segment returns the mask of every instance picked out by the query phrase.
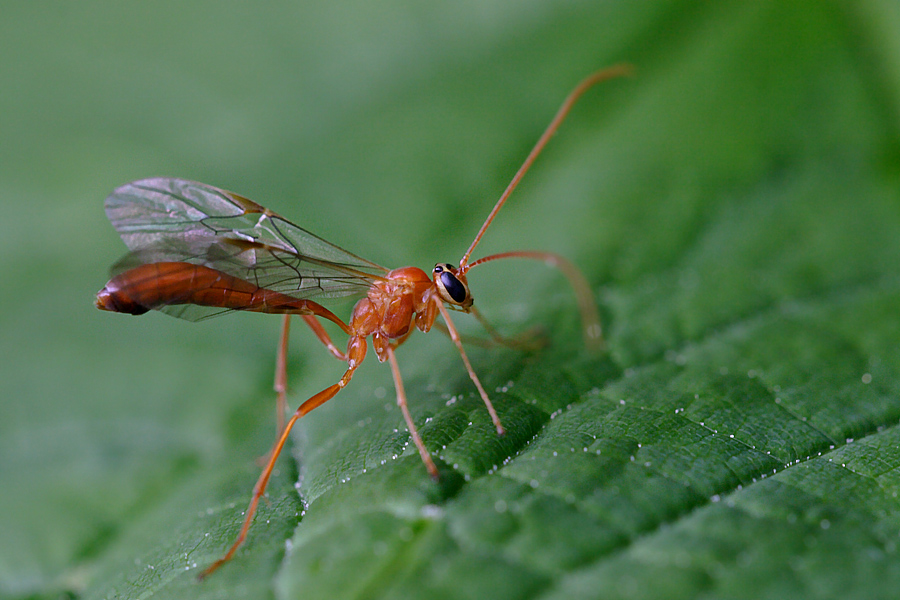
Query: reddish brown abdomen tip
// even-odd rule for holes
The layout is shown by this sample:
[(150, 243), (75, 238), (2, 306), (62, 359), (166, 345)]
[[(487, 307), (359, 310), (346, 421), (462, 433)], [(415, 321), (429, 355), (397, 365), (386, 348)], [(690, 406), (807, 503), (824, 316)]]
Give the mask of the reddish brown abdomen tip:
[(134, 302), (129, 298), (123, 295), (121, 291), (110, 291), (108, 287), (105, 287), (97, 293), (94, 303), (96, 308), (106, 311), (123, 313), (135, 315), (140, 315), (146, 313), (149, 309)]
[(110, 294), (106, 287), (105, 287), (97, 293), (94, 303), (95, 307), (101, 310), (110, 311), (116, 312), (115, 311), (110, 302)]

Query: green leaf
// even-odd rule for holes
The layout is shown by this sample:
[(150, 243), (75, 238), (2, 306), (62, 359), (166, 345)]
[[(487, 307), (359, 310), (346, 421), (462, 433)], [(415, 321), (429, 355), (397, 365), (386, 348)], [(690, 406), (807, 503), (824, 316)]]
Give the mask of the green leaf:
[[(772, 2), (465, 4), (344, 3), (326, 6), (80, 3), (55, 12), (27, 4), (6, 8), (0, 26), (1, 115), (0, 198), (8, 215), (0, 227), (2, 395), (0, 410), (0, 597), (9, 598), (632, 598), (889, 598), (900, 586), (900, 318), (900, 12), (890, 2)], [(413, 416), (444, 477), (430, 480), (396, 409), (391, 373), (371, 355), (340, 395), (299, 422), (245, 543), (231, 562), (200, 584), (195, 576), (232, 544), (273, 433), (271, 377), (279, 319), (236, 314), (194, 326), (156, 314), (134, 319), (96, 312), (89, 303), (123, 248), (101, 212), (103, 195), (129, 180), (162, 174), (196, 179), (246, 195), (349, 250), (390, 267), (456, 260), (563, 98), (582, 76), (622, 60), (635, 64), (635, 77), (606, 83), (585, 95), (488, 232), (476, 255), (524, 247), (559, 251), (583, 269), (597, 294), (605, 330), (606, 352), (593, 357), (582, 349), (575, 299), (558, 273), (527, 261), (502, 261), (474, 270), (468, 279), (480, 310), (505, 334), (539, 328), (550, 345), (533, 353), (470, 346), (468, 352), (508, 431), (498, 436), (451, 343), (439, 334), (414, 336), (397, 352)], [(291, 353), (292, 407), (338, 380), (343, 369), (297, 321)], [(465, 334), (481, 333), (460, 314)]]

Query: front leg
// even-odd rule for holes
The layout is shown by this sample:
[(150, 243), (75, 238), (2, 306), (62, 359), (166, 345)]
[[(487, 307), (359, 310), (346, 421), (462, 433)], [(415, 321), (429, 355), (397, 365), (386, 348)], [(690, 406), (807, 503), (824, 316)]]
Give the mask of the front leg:
[(523, 258), (541, 261), (547, 265), (559, 269), (568, 280), (575, 294), (582, 320), (584, 341), (586, 348), (591, 351), (599, 351), (603, 345), (602, 331), (597, 306), (589, 284), (580, 270), (567, 259), (555, 253), (539, 251), (524, 250), (499, 253), (484, 257), (469, 264), (465, 271), (485, 263), (499, 259), (514, 258)]
[(440, 477), (439, 472), (421, 438), (409, 412), (404, 386), (395, 355), (394, 348), (389, 345), (386, 350), (388, 359), (390, 364), (397, 394), (397, 403), (401, 411), (414, 444), (431, 477), (437, 481)]
[(466, 354), (462, 345), (461, 339), (449, 315), (449, 312), (442, 303), (436, 302), (438, 308), (446, 324), (451, 339), (455, 344), (470, 378), (475, 385), (490, 415), (498, 435), (504, 435), (505, 431), (495, 410), (485, 390), (475, 372)]

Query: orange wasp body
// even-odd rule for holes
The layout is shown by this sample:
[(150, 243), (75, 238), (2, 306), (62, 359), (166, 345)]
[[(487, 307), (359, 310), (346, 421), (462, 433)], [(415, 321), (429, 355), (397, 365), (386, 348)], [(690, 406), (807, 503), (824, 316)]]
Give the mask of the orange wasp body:
[[(504, 434), (501, 422), (467, 357), (448, 310), (475, 314), (497, 343), (513, 344), (495, 333), (475, 310), (467, 279), (468, 270), (483, 263), (504, 258), (534, 258), (561, 269), (571, 283), (578, 299), (588, 345), (600, 344), (600, 327), (595, 303), (586, 280), (572, 264), (557, 254), (535, 251), (504, 252), (469, 262), (470, 256), (493, 219), (578, 98), (595, 83), (628, 73), (627, 66), (618, 66), (595, 73), (581, 82), (570, 94), (484, 222), (458, 267), (445, 263), (436, 264), (430, 275), (415, 266), (389, 270), (329, 243), (242, 196), (199, 183), (179, 179), (159, 178), (132, 182), (115, 190), (105, 201), (107, 215), (131, 252), (112, 268), (115, 275), (97, 295), (96, 305), (99, 309), (138, 315), (155, 309), (192, 321), (231, 309), (285, 315), (277, 359), (275, 386), (278, 396), (278, 438), (257, 481), (240, 533), (225, 555), (201, 573), (204, 578), (233, 557), (246, 536), (277, 459), (296, 420), (335, 396), (349, 381), (366, 356), (369, 337), (379, 361), (390, 363), (397, 393), (397, 400), (413, 441), (431, 477), (440, 475), (410, 416), (395, 351), (415, 329), (429, 332), (439, 315), (485, 405), (499, 434)], [(289, 316), (300, 315), (330, 352), (348, 366), (340, 380), (302, 403), (287, 423), (283, 422), (286, 406), (286, 359)], [(353, 295), (361, 295), (347, 324), (312, 298)], [(336, 347), (318, 319), (330, 320), (349, 336), (345, 352)]]

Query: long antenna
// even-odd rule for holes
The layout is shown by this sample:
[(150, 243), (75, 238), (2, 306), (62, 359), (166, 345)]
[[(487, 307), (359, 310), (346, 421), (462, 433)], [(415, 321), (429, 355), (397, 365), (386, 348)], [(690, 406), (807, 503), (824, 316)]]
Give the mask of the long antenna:
[(612, 78), (628, 75), (633, 71), (632, 66), (627, 64), (620, 64), (594, 73), (581, 81), (565, 100), (549, 125), (539, 139), (499, 199), (475, 237), (472, 243), (460, 261), (460, 271), (464, 274), (468, 269), (468, 262), (471, 255), (494, 218), (554, 133), (559, 127), (573, 106), (583, 93), (596, 84)]

